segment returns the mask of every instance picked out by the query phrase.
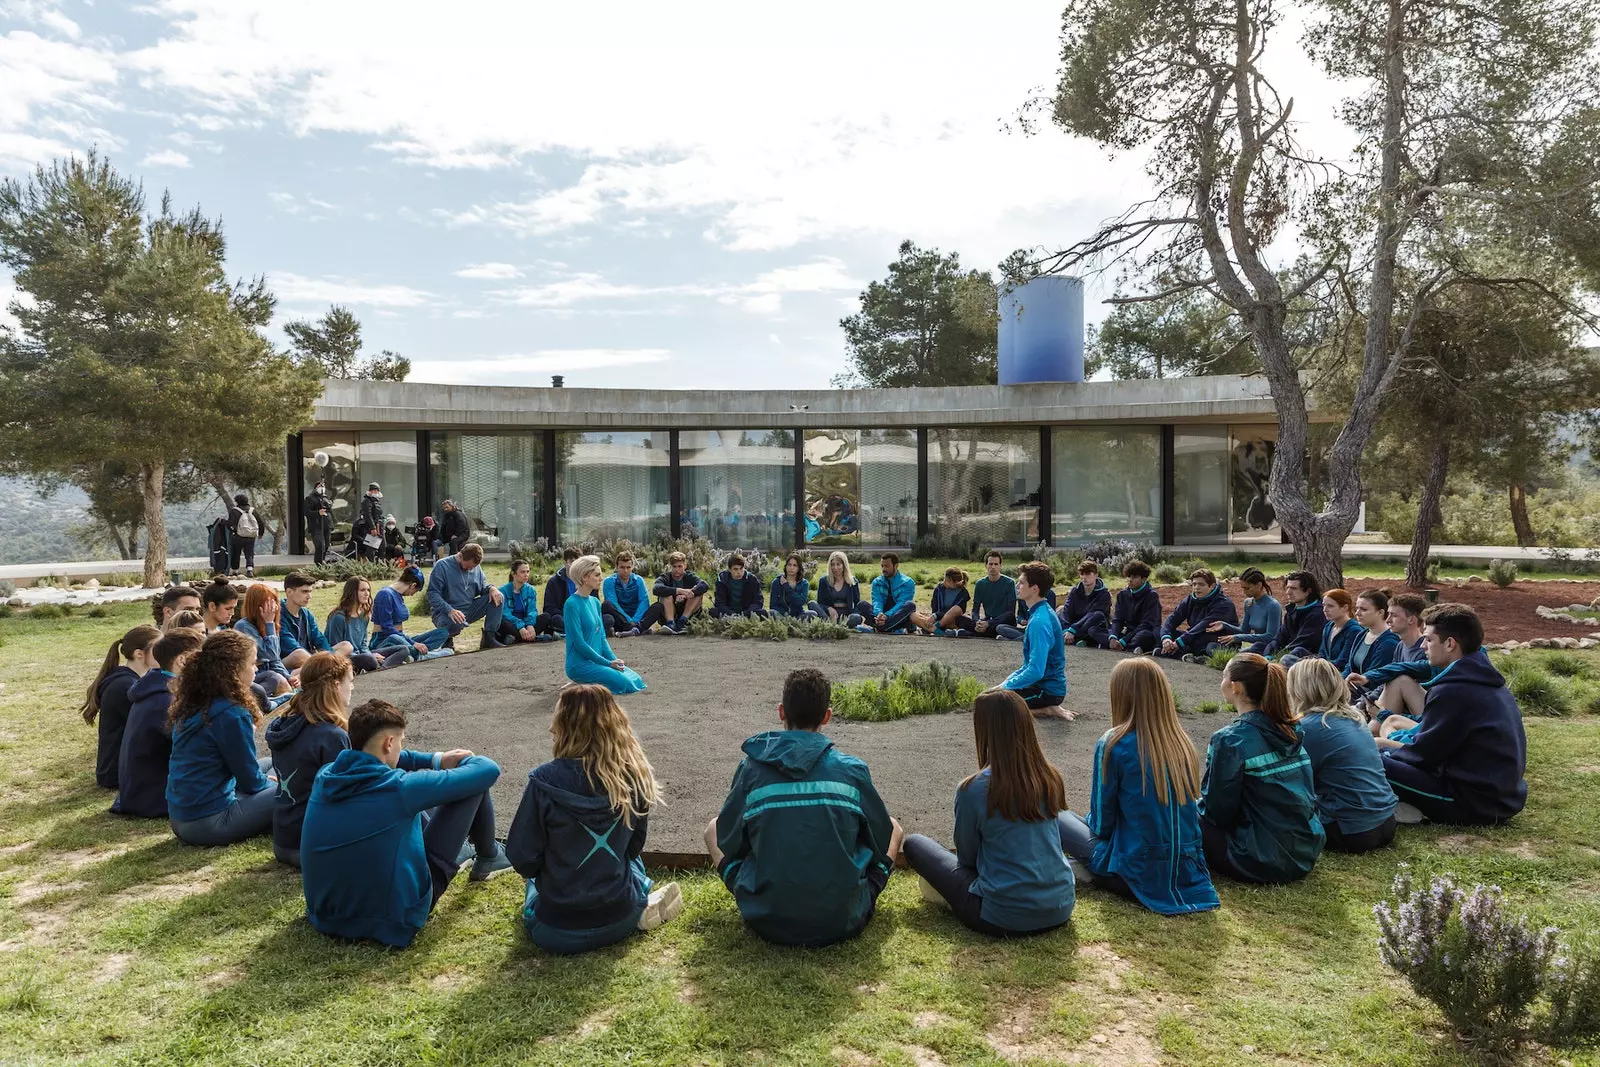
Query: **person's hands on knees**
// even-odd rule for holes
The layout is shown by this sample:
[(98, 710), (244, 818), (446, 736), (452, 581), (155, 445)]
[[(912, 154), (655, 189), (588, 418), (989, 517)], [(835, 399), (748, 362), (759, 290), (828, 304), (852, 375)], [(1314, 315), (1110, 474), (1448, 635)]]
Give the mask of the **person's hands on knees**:
[(896, 818), (891, 817), (892, 833), (887, 853), (891, 861), (897, 866), (905, 866), (902, 847), (905, 835), (903, 828)]
[(713, 868), (719, 868), (725, 856), (717, 845), (717, 818), (712, 818), (706, 827), (704, 834), (704, 843)]
[(474, 754), (471, 750), (463, 749), (453, 749), (440, 753), (440, 769), (453, 769), (459, 766), (464, 759)]

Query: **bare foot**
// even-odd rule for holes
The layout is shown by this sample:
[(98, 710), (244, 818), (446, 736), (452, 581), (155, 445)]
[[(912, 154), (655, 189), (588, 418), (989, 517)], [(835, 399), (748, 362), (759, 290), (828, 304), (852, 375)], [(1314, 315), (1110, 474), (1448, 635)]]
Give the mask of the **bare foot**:
[(1076, 713), (1059, 705), (1037, 709), (1032, 713), (1039, 718), (1048, 718), (1072, 721), (1076, 719)]

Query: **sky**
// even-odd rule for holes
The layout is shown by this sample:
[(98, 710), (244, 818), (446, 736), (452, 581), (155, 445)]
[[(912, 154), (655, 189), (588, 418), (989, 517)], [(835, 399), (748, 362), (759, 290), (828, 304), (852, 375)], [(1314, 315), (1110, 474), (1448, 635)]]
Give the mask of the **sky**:
[[(367, 350), (394, 349), (413, 360), (412, 381), (538, 385), (561, 373), (569, 386), (673, 388), (822, 388), (847, 365), (839, 318), (856, 310), (861, 289), (884, 274), (902, 239), (960, 254), (964, 266), (992, 268), (1015, 247), (1065, 247), (1139, 196), (1146, 184), (1137, 158), (1115, 159), (1050, 127), (1031, 137), (1007, 128), (1023, 104), (1055, 81), (1062, 4), (1050, 1), (757, 4), (368, 3), (289, 0), (148, 0), (140, 5), (70, 0), (0, 0), (0, 176), (23, 177), (37, 165), (97, 145), (119, 169), (141, 177), (153, 204), (163, 191), (224, 221), (232, 274), (266, 276), (279, 301), (274, 329), (344, 303), (361, 319)], [(1102, 318), (1104, 285), (1091, 281), (1087, 318)], [(1317, 89), (1311, 115), (1331, 114), (1333, 95)], [(14, 284), (0, 272), (0, 307)]]

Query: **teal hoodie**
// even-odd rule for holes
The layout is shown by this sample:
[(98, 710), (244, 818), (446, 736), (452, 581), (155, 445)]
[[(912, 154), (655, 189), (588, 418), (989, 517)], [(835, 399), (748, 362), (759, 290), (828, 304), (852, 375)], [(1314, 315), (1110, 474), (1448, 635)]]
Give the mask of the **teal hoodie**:
[(1242, 873), (1259, 882), (1277, 883), (1294, 881), (1309, 873), (1323, 849), (1325, 833), (1318, 815), (1312, 765), (1297, 728), (1292, 739), (1259, 710), (1245, 711), (1211, 737), (1199, 808), (1200, 815), (1227, 834), (1229, 858)]
[(764, 939), (783, 944), (818, 947), (856, 935), (870, 918), (875, 899), (874, 884), (883, 885), (893, 865), (887, 853), (892, 834), (891, 818), (873, 785), (866, 763), (836, 750), (830, 737), (812, 731), (782, 730), (758, 734), (743, 743), (744, 756), (717, 822), (717, 841), (726, 858), (720, 872), (748, 926)]

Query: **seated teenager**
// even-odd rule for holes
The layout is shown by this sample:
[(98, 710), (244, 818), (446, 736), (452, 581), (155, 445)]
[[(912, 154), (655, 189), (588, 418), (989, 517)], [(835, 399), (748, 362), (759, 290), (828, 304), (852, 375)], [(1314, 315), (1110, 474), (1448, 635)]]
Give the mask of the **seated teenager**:
[[(1385, 772), (1398, 797), (1431, 821), (1459, 825), (1495, 825), (1507, 821), (1523, 809), (1526, 801), (1526, 742), (1521, 713), (1500, 672), (1482, 655), (1483, 627), (1475, 611), (1463, 604), (1441, 604), (1428, 611), (1423, 620), (1428, 660), (1438, 673), (1422, 686), (1426, 692), (1421, 720), (1410, 743), (1381, 753)], [(1417, 685), (1413, 679), (1402, 677), (1395, 683)]]
[(1001, 684), (1002, 688), (1016, 692), (1037, 716), (1073, 720), (1076, 713), (1062, 707), (1067, 691), (1064, 645), (1059, 619), (1054, 611), (1047, 608), (1045, 594), (1051, 591), (1053, 576), (1049, 565), (1039, 562), (1028, 562), (1019, 567), (1018, 594), (1030, 614), (1023, 638), (1023, 664)]
[(774, 578), (769, 587), (769, 609), (773, 615), (799, 619), (818, 618), (821, 613), (814, 613), (810, 607), (810, 589), (808, 580), (804, 577), (804, 564), (799, 554), (790, 554), (785, 561), (782, 574)]
[(942, 581), (934, 587), (930, 602), (930, 610), (926, 612), (914, 611), (910, 618), (911, 624), (926, 634), (938, 634), (953, 637), (960, 633), (959, 624), (964, 616), (969, 599), (967, 588), (968, 576), (965, 570), (955, 567), (947, 568)]
[(624, 550), (615, 557), (615, 574), (605, 578), (602, 584), (602, 595), (605, 605), (614, 611), (621, 620), (615, 630), (618, 636), (634, 636), (649, 631), (664, 619), (661, 607), (650, 602), (650, 590), (644, 579), (634, 571), (635, 560), (631, 552)]
[(737, 552), (728, 557), (728, 567), (717, 576), (714, 594), (714, 605), (710, 613), (713, 618), (746, 617), (766, 617), (759, 579), (747, 571), (745, 558)]
[(353, 650), (347, 642), (333, 643), (322, 633), (309, 606), (316, 580), (301, 572), (294, 571), (286, 575), (283, 581), (284, 595), (281, 605), (279, 625), (281, 651), (285, 665), (292, 669), (302, 666), (311, 655), (320, 651), (330, 651), (347, 659)]
[(523, 924), (531, 940), (547, 953), (574, 954), (620, 942), (639, 930), (652, 930), (682, 911), (682, 894), (675, 882), (653, 890), (640, 857), (647, 836), (649, 812), (660, 796), (652, 767), (634, 735), (627, 714), (603, 686), (575, 684), (560, 692), (551, 726), (552, 759), (532, 770), (506, 840), (507, 858), (526, 879)]
[[(1003, 640), (1018, 641), (1022, 640), (1034, 605), (1031, 605), (1020, 596), (1020, 585), (1018, 597), (1013, 607), (1015, 622), (1011, 624), (1001, 624), (996, 627), (997, 637)], [(1058, 611), (1056, 594), (1052, 586), (1039, 603), (1053, 614)], [(1056, 617), (1059, 625), (1059, 616)]]
[(693, 572), (687, 569), (687, 556), (675, 550), (668, 558), (668, 570), (657, 577), (652, 591), (662, 611), (663, 630), (681, 635), (687, 633), (686, 623), (700, 612), (708, 585)]
[(399, 948), (409, 947), (459, 870), (468, 842), (475, 857), (469, 879), (478, 883), (512, 868), (496, 838), (494, 812), (489, 792), (501, 770), (492, 760), (462, 749), (427, 754), (404, 749), (406, 715), (390, 703), (371, 699), (351, 711), (348, 727), (349, 745), (314, 779), (300, 834), (302, 877), (308, 920), (317, 931), (337, 938), (368, 939)]
[(207, 634), (231, 626), (239, 598), (239, 592), (225, 576), (217, 576), (201, 593), (201, 612)]
[(166, 787), (172, 746), (169, 713), (173, 695), (171, 687), (186, 661), (203, 643), (204, 637), (190, 629), (162, 635), (148, 650), (155, 667), (139, 677), (129, 691), (131, 704), (119, 754), (117, 797), (111, 808), (112, 813), (144, 818), (167, 818)]
[(265, 735), (278, 785), (272, 821), (273, 852), (279, 862), (300, 868), (301, 831), (312, 786), (319, 771), (351, 746), (346, 732), (349, 704), (355, 677), (349, 663), (329, 653), (317, 653), (302, 667), (301, 688), (281, 713), (270, 723)]
[(819, 731), (831, 718), (831, 684), (821, 672), (805, 667), (788, 674), (777, 714), (781, 729), (752, 736), (743, 745), (744, 756), (720, 814), (706, 828), (705, 843), (712, 862), (736, 902), (746, 926), (766, 941), (795, 946), (822, 946), (857, 936), (870, 920), (900, 848), (902, 831), (877, 794), (866, 763), (837, 751), (832, 740)]
[(163, 635), (154, 625), (142, 624), (131, 629), (109, 646), (98, 673), (87, 689), (81, 712), (84, 723), (97, 727), (97, 748), (95, 762), (95, 783), (102, 788), (116, 790), (119, 783), (119, 763), (122, 744), (132, 703), (131, 691), (134, 684), (155, 664), (150, 652), (151, 646)]
[(417, 637), (410, 637), (403, 631), (404, 624), (411, 618), (406, 598), (414, 595), (422, 588), (423, 577), (419, 567), (411, 566), (404, 569), (396, 580), (378, 591), (374, 600), (371, 622), (378, 630), (378, 637), (372, 646), (381, 651), (394, 647), (406, 649), (411, 658), (416, 659), (435, 654), (442, 650), (449, 637), (449, 630), (437, 627)]
[(266, 833), (271, 825), (275, 788), (267, 773), (271, 758), (256, 755), (255, 728), (262, 716), (249, 686), (256, 675), (256, 645), (247, 635), (233, 631), (221, 631), (208, 637), (182, 670), (169, 714), (173, 734), (166, 793), (169, 823), (178, 839), (189, 845), (214, 846), (230, 844)]
[[(1355, 602), (1348, 592), (1336, 587), (1324, 593), (1322, 600), (1323, 611), (1326, 620), (1316, 656), (1332, 662), (1344, 675), (1357, 645), (1366, 635), (1366, 631), (1354, 617)], [(1279, 660), (1286, 668), (1303, 657), (1290, 653)]]
[(1326, 836), (1326, 849), (1357, 854), (1385, 846), (1393, 840), (1396, 828), (1394, 792), (1386, 779), (1380, 753), (1366, 727), (1365, 716), (1350, 705), (1347, 687), (1336, 666), (1324, 659), (1302, 659), (1288, 671), (1288, 694), (1301, 734), (1302, 744), (1311, 761), (1318, 814)]
[(544, 593), (544, 611), (537, 617), (536, 626), (540, 633), (563, 634), (565, 600), (574, 593), (574, 585), (568, 572), (569, 565), (583, 554), (577, 548), (569, 546), (563, 549), (563, 564), (547, 581)]
[(1058, 615), (1066, 643), (1098, 648), (1109, 633), (1112, 608), (1111, 594), (1100, 577), (1098, 565), (1090, 560), (1084, 560), (1078, 567), (1079, 581), (1072, 586)]
[(1003, 558), (998, 551), (990, 550), (985, 557), (986, 575), (975, 583), (972, 595), (972, 615), (964, 616), (959, 625), (963, 634), (999, 639), (1001, 626), (1014, 627), (1016, 623), (1017, 590), (1015, 581), (1003, 572)]
[(1060, 772), (1049, 763), (1041, 749), (1029, 711), (1015, 692), (994, 688), (977, 696), (972, 718), (979, 770), (960, 783), (955, 796), (954, 853), (922, 834), (907, 834), (902, 845), (906, 862), (947, 904), (965, 926), (989, 936), (1026, 935), (1052, 930), (1069, 921), (1075, 902), (1073, 874), (1064, 853), (1057, 815), (1066, 809), (1065, 788)]
[(600, 685), (617, 694), (636, 692), (647, 688), (641, 677), (614, 654), (606, 639), (600, 613), (600, 603), (595, 594), (602, 582), (600, 558), (592, 556), (581, 556), (567, 567), (577, 591), (564, 602), (564, 629), (566, 636), (565, 661), (567, 677), (573, 682)]
[(1326, 621), (1320, 585), (1314, 575), (1307, 571), (1293, 571), (1284, 577), (1284, 589), (1287, 601), (1281, 626), (1277, 637), (1267, 643), (1260, 654), (1288, 665), (1305, 656), (1316, 655), (1320, 647)]
[(370, 643), (370, 622), (373, 611), (373, 599), (370, 582), (364, 578), (353, 576), (345, 580), (338, 605), (328, 616), (326, 641), (336, 647), (347, 646), (351, 649), (348, 658), (354, 670), (361, 673), (397, 666), (407, 662), (414, 650), (401, 643), (386, 643), (375, 650)]
[(509, 573), (509, 581), (500, 587), (502, 599), (502, 616), (498, 635), (505, 643), (530, 642), (552, 639), (549, 635), (541, 633), (538, 622), (539, 616), (536, 591), (530, 582), (531, 564), (524, 560), (513, 560)]
[(895, 553), (884, 553), (880, 560), (881, 574), (871, 582), (871, 614), (857, 629), (864, 632), (904, 633), (910, 625), (911, 616), (916, 609), (916, 584), (913, 579), (899, 571), (899, 556)]
[(246, 591), (240, 616), (233, 624), (232, 632), (242, 634), (251, 640), (257, 649), (254, 682), (265, 690), (269, 698), (288, 694), (299, 675), (287, 666), (282, 657), (278, 625), (281, 608), (278, 598), (264, 583), (254, 583)]
[(1199, 805), (1204, 851), (1211, 872), (1242, 881), (1261, 883), (1288, 883), (1309, 874), (1324, 846), (1325, 834), (1318, 816), (1311, 761), (1304, 749), (1289, 701), (1285, 668), (1256, 654), (1241, 653), (1227, 663), (1220, 686), (1224, 699), (1240, 713), (1211, 737)]
[(1149, 581), (1151, 572), (1148, 565), (1137, 559), (1124, 565), (1125, 588), (1117, 593), (1109, 632), (1100, 647), (1107, 650), (1146, 653), (1154, 650), (1160, 638), (1162, 616), (1159, 594)]
[(184, 610), (168, 616), (166, 623), (160, 628), (163, 634), (171, 632), (176, 629), (191, 629), (203, 636), (206, 632), (204, 616), (200, 612), (192, 610)]
[(1342, 672), (1343, 677), (1364, 676), (1365, 671), (1381, 669), (1402, 653), (1402, 644), (1399, 636), (1390, 630), (1387, 618), (1389, 599), (1387, 593), (1381, 590), (1366, 590), (1356, 598), (1354, 617), (1363, 630), (1351, 650)]
[(1217, 622), (1229, 625), (1238, 625), (1238, 611), (1209, 569), (1199, 568), (1189, 575), (1191, 593), (1181, 601), (1163, 623), (1158, 654), (1165, 657), (1180, 657), (1187, 662), (1204, 662), (1211, 645), (1216, 642), (1216, 635), (1210, 631), (1211, 624)]
[(1060, 816), (1062, 847), (1088, 872), (1088, 884), (1120, 894), (1161, 915), (1177, 915), (1217, 909), (1220, 905), (1205, 862), (1198, 808), (1201, 776), (1198, 753), (1180, 724), (1170, 684), (1160, 666), (1147, 657), (1120, 660), (1112, 670), (1109, 687), (1112, 727), (1097, 742), (1093, 758), (1088, 820), (1068, 811)]
[(847, 556), (844, 552), (835, 550), (829, 555), (826, 575), (818, 579), (817, 599), (810, 604), (810, 609), (822, 618), (854, 627), (862, 624), (866, 616), (871, 613), (870, 604), (862, 603), (859, 584), (853, 573)]
[(172, 585), (152, 599), (152, 612), (155, 626), (164, 631), (168, 620), (176, 613), (186, 610), (200, 611), (202, 607), (201, 594), (190, 585)]
[[(1382, 736), (1384, 722), (1393, 712), (1389, 709), (1406, 707), (1398, 688), (1393, 694), (1386, 692), (1391, 683), (1405, 675), (1420, 682), (1431, 679), (1435, 672), (1428, 661), (1421, 620), (1428, 607), (1427, 601), (1418, 594), (1403, 593), (1392, 597), (1386, 614), (1390, 629), (1399, 643), (1396, 653), (1387, 663), (1353, 672), (1346, 679), (1352, 690), (1355, 705), (1370, 717), (1369, 728), (1374, 736)], [(1419, 718), (1424, 695), (1419, 686), (1415, 691), (1415, 707), (1405, 713)], [(1414, 719), (1405, 725), (1415, 726)]]
[(455, 554), (441, 559), (432, 567), (427, 590), (427, 598), (434, 627), (448, 631), (445, 647), (454, 648), (454, 638), (468, 625), (480, 619), (484, 622), (479, 650), (504, 647), (498, 635), (502, 616), (502, 594), (489, 583), (481, 567), (483, 555), (481, 546), (469, 541)]
[(1250, 567), (1239, 576), (1245, 599), (1239, 622), (1235, 625), (1214, 619), (1207, 627), (1207, 632), (1219, 646), (1236, 646), (1241, 651), (1260, 653), (1276, 639), (1283, 621), (1283, 607), (1271, 594), (1270, 582), (1259, 568)]

